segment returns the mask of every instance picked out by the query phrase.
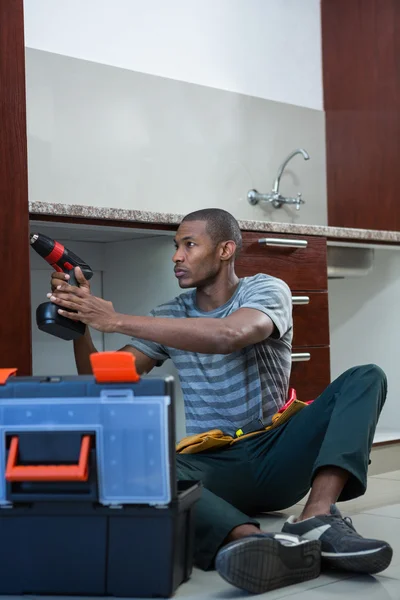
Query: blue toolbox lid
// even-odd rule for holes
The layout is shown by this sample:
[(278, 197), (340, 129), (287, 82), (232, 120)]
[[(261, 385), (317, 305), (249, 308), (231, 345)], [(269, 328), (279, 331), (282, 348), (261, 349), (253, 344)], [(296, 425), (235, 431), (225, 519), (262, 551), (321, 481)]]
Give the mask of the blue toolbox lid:
[[(48, 378), (32, 377), (11, 377), (4, 385), (0, 385), (0, 505), (6, 505), (10, 503), (7, 497), (7, 484), (11, 476), (28, 467), (21, 465), (11, 465), (10, 461), (17, 462), (18, 434), (49, 432), (82, 432), (82, 441), (86, 433), (91, 435), (96, 454), (98, 493), (98, 501), (105, 505), (142, 504), (151, 505), (165, 505), (170, 503), (174, 495), (175, 474), (173, 468), (175, 443), (173, 401), (173, 378), (144, 378), (137, 382), (99, 383), (92, 376)], [(15, 455), (11, 457), (11, 449)]]

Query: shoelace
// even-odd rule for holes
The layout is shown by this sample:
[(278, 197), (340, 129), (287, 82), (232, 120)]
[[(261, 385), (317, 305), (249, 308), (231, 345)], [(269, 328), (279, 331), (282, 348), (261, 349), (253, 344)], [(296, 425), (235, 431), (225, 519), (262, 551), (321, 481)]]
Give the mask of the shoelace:
[(351, 518), (349, 517), (345, 517), (343, 518), (339, 516), (334, 516), (333, 519), (335, 519), (335, 525), (339, 526), (341, 529), (346, 530), (347, 535), (355, 535), (359, 538), (359, 535), (355, 529)]
[(343, 518), (343, 519), (348, 526), (357, 533), (352, 521), (353, 520), (349, 517), (347, 516)]

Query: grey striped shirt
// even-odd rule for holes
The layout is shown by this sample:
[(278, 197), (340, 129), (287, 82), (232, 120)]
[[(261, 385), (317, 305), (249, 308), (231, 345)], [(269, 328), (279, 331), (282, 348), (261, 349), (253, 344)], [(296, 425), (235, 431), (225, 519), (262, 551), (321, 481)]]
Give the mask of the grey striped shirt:
[(233, 434), (241, 427), (260, 417), (265, 421), (282, 407), (286, 400), (291, 364), (292, 320), (292, 299), (290, 289), (282, 280), (263, 274), (241, 279), (235, 293), (226, 304), (208, 312), (200, 311), (196, 304), (196, 289), (186, 292), (151, 311), (150, 316), (174, 318), (223, 318), (242, 308), (252, 308), (261, 311), (270, 317), (275, 325), (275, 332), (270, 338), (227, 355), (186, 352), (145, 340), (132, 338), (131, 345), (150, 357), (161, 362), (171, 358), (179, 374), (185, 405), (186, 429), (188, 435), (217, 428), (228, 434)]

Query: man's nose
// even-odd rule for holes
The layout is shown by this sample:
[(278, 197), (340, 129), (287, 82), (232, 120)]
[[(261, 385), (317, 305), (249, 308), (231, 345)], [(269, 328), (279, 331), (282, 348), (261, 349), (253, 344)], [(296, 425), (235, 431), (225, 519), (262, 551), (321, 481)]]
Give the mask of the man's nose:
[(179, 248), (177, 248), (172, 258), (173, 262), (175, 263), (179, 262), (183, 262), (184, 260), (183, 254)]

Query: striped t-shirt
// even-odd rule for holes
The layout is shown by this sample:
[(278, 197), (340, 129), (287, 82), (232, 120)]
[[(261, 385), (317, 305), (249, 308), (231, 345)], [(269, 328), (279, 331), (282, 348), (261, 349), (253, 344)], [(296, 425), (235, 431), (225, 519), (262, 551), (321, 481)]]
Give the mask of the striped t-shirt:
[(149, 316), (173, 318), (224, 318), (241, 308), (250, 308), (259, 310), (269, 316), (275, 325), (275, 330), (271, 337), (259, 343), (251, 345), (227, 355), (201, 353), (184, 351), (142, 339), (132, 338), (131, 345), (153, 359), (162, 362), (170, 358), (178, 371), (184, 398), (186, 425), (186, 433), (190, 435), (216, 428), (232, 435), (240, 428), (259, 418), (267, 421), (269, 417), (282, 407), (286, 400), (291, 364), (292, 320), (292, 301), (290, 289), (282, 280), (263, 274), (241, 279), (233, 296), (223, 305), (211, 311), (201, 311), (196, 304), (196, 290), (186, 292), (151, 311)]

